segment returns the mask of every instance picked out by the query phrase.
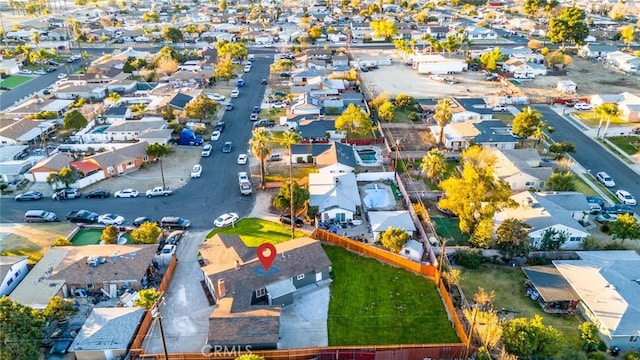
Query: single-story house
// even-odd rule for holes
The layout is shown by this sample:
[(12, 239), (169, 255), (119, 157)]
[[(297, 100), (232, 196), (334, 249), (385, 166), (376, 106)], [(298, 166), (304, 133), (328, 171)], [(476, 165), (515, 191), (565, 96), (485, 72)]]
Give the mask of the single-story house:
[(161, 144), (165, 145), (168, 144), (172, 137), (173, 129), (156, 129), (152, 130), (148, 130), (141, 132), (138, 136), (138, 140), (146, 142), (149, 144)]
[(579, 260), (556, 260), (552, 262), (560, 273), (567, 281), (580, 298), (579, 310), (585, 319), (594, 323), (598, 329), (599, 336), (603, 341), (607, 348), (618, 347), (625, 351), (637, 351), (640, 347), (640, 307), (636, 306), (640, 295), (640, 256), (637, 252), (630, 250), (622, 251), (578, 251)]
[(167, 122), (164, 120), (126, 120), (117, 122), (105, 129), (104, 134), (112, 141), (135, 141), (139, 139), (139, 135), (145, 131), (165, 129), (167, 128)]
[[(371, 228), (373, 234), (374, 242), (379, 240), (379, 234), (391, 228), (399, 228), (406, 231), (411, 239), (417, 230), (409, 212), (405, 210), (401, 210), (399, 211), (368, 211), (367, 213), (369, 217)], [(364, 206), (367, 206), (366, 202)]]
[(546, 181), (553, 173), (552, 165), (543, 163), (541, 158), (535, 149), (522, 149), (502, 150), (494, 148), (489, 148), (489, 150), (497, 159), (494, 169), (494, 176), (508, 183), (512, 191), (523, 191), (531, 189), (544, 189)]
[[(451, 123), (444, 128), (445, 148), (458, 150), (467, 148), (471, 144), (477, 144), (487, 148), (497, 148), (503, 150), (507, 150), (514, 149), (518, 141), (513, 135), (511, 131), (505, 124), (498, 120), (487, 120), (483, 121), (473, 120), (457, 123)], [(431, 126), (432, 134), (439, 134), (439, 126)]]
[(355, 169), (357, 165), (354, 148), (348, 145), (337, 142), (331, 142), (326, 150), (315, 157), (315, 161), (316, 167), (320, 173), (352, 173)]
[(79, 98), (98, 100), (101, 100), (105, 98), (107, 94), (107, 90), (106, 87), (99, 84), (86, 84), (78, 85), (68, 82), (55, 89), (53, 93), (57, 99), (71, 100), (75, 100)]
[(131, 109), (126, 106), (117, 106), (115, 107), (108, 108), (104, 115), (105, 123), (109, 124), (113, 124), (117, 122), (121, 122), (127, 119), (131, 119), (132, 115)]
[(47, 136), (56, 129), (56, 125), (55, 121), (49, 120), (46, 121), (32, 120), (26, 118), (14, 122), (14, 123), (4, 128), (0, 129), (0, 146), (11, 145), (21, 145), (31, 143), (35, 143), (41, 140), (43, 135)]
[(578, 56), (585, 58), (591, 59), (600, 58), (605, 58), (608, 54), (613, 52), (618, 51), (618, 46), (612, 45), (591, 43), (587, 43), (581, 47), (578, 51)]
[[(198, 247), (205, 266), (201, 267), (205, 281), (205, 286), (217, 304), (209, 318), (209, 331), (208, 342), (212, 348), (222, 346), (228, 348), (234, 347), (245, 349), (248, 345), (253, 350), (276, 349), (280, 340), (280, 313), (282, 308), (293, 303), (295, 294), (302, 289), (318, 288), (325, 283), (330, 282), (331, 263), (318, 241), (308, 238), (301, 238), (275, 245), (276, 255), (271, 265), (266, 269), (258, 260), (255, 249), (246, 247), (238, 235), (217, 234)], [(325, 346), (329, 344), (315, 344), (315, 346)], [(324, 325), (318, 324), (320, 328)]]
[(493, 40), (497, 39), (497, 33), (493, 30), (481, 27), (475, 26), (470, 26), (465, 29), (468, 40)]
[(67, 351), (74, 354), (76, 360), (106, 360), (121, 356), (124, 357), (128, 352), (132, 340), (135, 335), (145, 313), (144, 308), (134, 307), (115, 307), (111, 308), (94, 308), (91, 312)]
[[(96, 154), (86, 158), (84, 160), (93, 162), (99, 166), (105, 178), (117, 176), (137, 170), (145, 163), (151, 160), (146, 153), (146, 147), (148, 144), (145, 140), (122, 147), (115, 148), (110, 151)], [(95, 176), (100, 176), (98, 172)]]
[(468, 120), (491, 120), (493, 116), (493, 110), (486, 103), (484, 99), (480, 98), (454, 98), (452, 104), (452, 118), (451, 122), (460, 122)]
[(28, 256), (0, 256), (0, 298), (9, 295), (27, 275), (28, 271)]
[(559, 80), (557, 83), (556, 90), (568, 94), (572, 94), (576, 93), (577, 89), (577, 84), (574, 82), (570, 80)]
[[(495, 214), (494, 219), (494, 228), (497, 229), (503, 221), (510, 218), (514, 218), (522, 221), (530, 226), (531, 228), (528, 234), (533, 248), (539, 248), (542, 244), (543, 238), (548, 237), (552, 239), (557, 240), (563, 237), (565, 241), (560, 246), (561, 249), (572, 250), (580, 249), (582, 245), (582, 241), (591, 234), (574, 218), (575, 213), (574, 209), (567, 209), (557, 203), (561, 201), (552, 201), (547, 197), (553, 193), (533, 193), (528, 191), (524, 191), (510, 196), (516, 203), (518, 207), (506, 209)], [(583, 196), (586, 206), (586, 200)]]
[(590, 99), (590, 104), (595, 107), (605, 104), (617, 104), (620, 111), (620, 118), (621, 118), (630, 122), (635, 122), (640, 121), (640, 96), (638, 96), (628, 92), (624, 92), (619, 94), (600, 94), (592, 95)]
[(168, 105), (179, 110), (183, 110), (184, 108), (193, 98), (192, 96), (179, 92), (169, 100)]
[(58, 152), (48, 157), (44, 158), (35, 165), (29, 170), (29, 180), (33, 182), (46, 182), (46, 178), (52, 173), (56, 173), (64, 167), (68, 167), (71, 162), (74, 161), (74, 157), (70, 153), (62, 152)]
[(298, 122), (297, 130), (303, 142), (326, 142), (332, 137), (331, 132), (335, 133), (336, 129), (335, 125), (335, 121), (331, 120), (302, 120)]
[(8, 75), (10, 75), (17, 74), (20, 70), (20, 64), (14, 59), (3, 59), (0, 55), (0, 73), (4, 73)]
[(9, 296), (13, 300), (36, 309), (44, 309), (52, 296), (70, 297), (73, 289), (85, 289), (90, 292), (105, 290), (113, 297), (117, 295), (118, 289), (125, 287), (139, 290), (141, 282), (156, 254), (157, 245), (88, 245), (86, 246), (76, 246), (54, 247), (48, 250), (22, 281)]
[(310, 197), (309, 202), (310, 206), (317, 206), (321, 221), (327, 221), (332, 219), (338, 222), (348, 222), (353, 219), (358, 207), (361, 205), (361, 201), (354, 173), (309, 173), (309, 191)]

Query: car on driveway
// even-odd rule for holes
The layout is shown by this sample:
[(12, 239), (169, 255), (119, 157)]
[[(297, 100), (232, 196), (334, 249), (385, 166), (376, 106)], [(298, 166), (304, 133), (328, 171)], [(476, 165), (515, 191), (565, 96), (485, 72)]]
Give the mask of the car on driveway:
[(247, 154), (239, 154), (237, 160), (237, 164), (243, 165), (247, 163), (248, 158)]
[(200, 178), (202, 173), (202, 166), (199, 164), (195, 164), (192, 169), (191, 174), (191, 178)]
[(162, 255), (168, 255), (172, 256), (176, 254), (177, 248), (177, 247), (178, 246), (169, 244), (164, 246), (161, 252)]
[(107, 214), (100, 215), (98, 218), (98, 223), (105, 225), (122, 225), (125, 221), (124, 217), (116, 214), (111, 213), (107, 213)]
[(109, 191), (105, 189), (96, 189), (87, 193), (85, 197), (88, 198), (109, 198), (111, 194), (110, 191)]
[(595, 218), (596, 221), (602, 223), (609, 222), (613, 222), (617, 220), (618, 216), (617, 214), (601, 213), (603, 214), (598, 214)]
[(142, 216), (143, 217), (138, 217), (133, 220), (133, 225), (138, 227), (144, 223), (149, 222), (159, 225), (159, 222), (150, 217)]
[(617, 190), (615, 194), (618, 199), (625, 205), (629, 205), (634, 206), (637, 204), (636, 200), (633, 195), (631, 195), (628, 191), (624, 190)]
[(604, 207), (604, 209), (603, 209), (605, 213), (621, 215), (624, 214), (634, 215), (634, 211), (630, 206), (626, 205), (617, 204), (609, 207)]
[(211, 137), (211, 141), (218, 141), (220, 137), (221, 133), (220, 131), (216, 130), (212, 132)]
[(283, 102), (277, 102), (270, 105), (273, 107), (271, 108), (280, 109), (286, 108), (287, 105)]
[(232, 149), (232, 142), (229, 141), (224, 143), (222, 150), (223, 153), (231, 153)]
[(114, 197), (119, 198), (134, 198), (138, 196), (139, 194), (138, 190), (130, 188), (118, 191), (114, 193)]
[(65, 188), (55, 192), (52, 196), (53, 201), (54, 200), (59, 200), (74, 199), (82, 197), (78, 189)]
[(36, 191), (28, 191), (26, 192), (15, 196), (15, 200), (18, 201), (31, 201), (40, 200), (43, 196), (44, 195), (40, 192)]
[(596, 175), (596, 180), (601, 183), (606, 187), (615, 187), (615, 181), (605, 172), (598, 172)]
[[(279, 220), (280, 220), (281, 223), (285, 225), (291, 225), (291, 215), (282, 215)], [(295, 227), (301, 227), (304, 225), (304, 221), (301, 219), (297, 217), (295, 217)]]
[(220, 94), (216, 93), (213, 93), (208, 95), (209, 98), (215, 101), (225, 101), (226, 99), (226, 97)]
[(176, 230), (171, 233), (170, 234), (165, 241), (166, 244), (176, 245), (177, 246), (182, 238), (185, 236), (185, 232), (180, 230)]
[(234, 224), (238, 221), (239, 217), (238, 214), (234, 213), (225, 213), (220, 216), (214, 221), (214, 225), (217, 227), (225, 227), (230, 226)]
[(98, 214), (87, 210), (81, 209), (81, 210), (69, 212), (66, 216), (67, 220), (74, 223), (80, 223), (91, 224), (97, 222), (99, 217)]
[(574, 109), (583, 111), (592, 110), (592, 105), (589, 104), (584, 102), (579, 102), (575, 104), (574, 105)]

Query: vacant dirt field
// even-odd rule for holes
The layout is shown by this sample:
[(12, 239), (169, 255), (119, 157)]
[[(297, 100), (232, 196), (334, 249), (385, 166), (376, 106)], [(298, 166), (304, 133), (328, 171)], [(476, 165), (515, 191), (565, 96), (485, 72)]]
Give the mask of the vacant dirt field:
[(556, 85), (559, 80), (573, 80), (577, 85), (577, 92), (576, 96), (589, 96), (595, 94), (613, 94), (628, 91), (634, 92), (640, 89), (640, 77), (629, 75), (619, 72), (600, 62), (584, 60), (574, 56), (572, 65), (566, 67), (566, 75), (558, 76), (540, 76), (532, 81), (524, 82), (517, 87), (520, 89), (534, 100), (557, 97), (569, 96), (556, 90)]
[(4, 225), (0, 228), (0, 232), (3, 236), (0, 239), (0, 254), (14, 256), (29, 256), (29, 263), (35, 263), (50, 247), (52, 243), (58, 236), (67, 237), (77, 225), (65, 222), (42, 224), (24, 224)]

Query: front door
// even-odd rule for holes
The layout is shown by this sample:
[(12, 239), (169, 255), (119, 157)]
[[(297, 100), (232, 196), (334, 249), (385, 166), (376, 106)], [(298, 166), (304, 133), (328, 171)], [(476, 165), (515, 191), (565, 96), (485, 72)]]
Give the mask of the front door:
[(345, 213), (336, 213), (336, 222), (341, 223), (346, 222), (346, 217)]

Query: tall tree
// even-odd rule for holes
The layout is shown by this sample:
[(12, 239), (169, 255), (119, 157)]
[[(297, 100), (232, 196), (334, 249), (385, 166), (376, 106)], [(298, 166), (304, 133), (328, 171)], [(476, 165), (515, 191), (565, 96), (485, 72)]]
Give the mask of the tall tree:
[(31, 359), (35, 359), (39, 358), (41, 344), (44, 337), (45, 323), (45, 318), (41, 312), (20, 304), (12, 300), (7, 296), (0, 297), (0, 360)]
[(157, 143), (147, 145), (145, 150), (147, 155), (153, 157), (159, 161), (160, 165), (162, 184), (163, 188), (166, 188), (166, 186), (163, 168), (163, 158), (170, 153), (170, 148), (166, 145)]
[(631, 44), (635, 41), (635, 29), (633, 25), (627, 25), (620, 28), (619, 33), (620, 33), (620, 37), (623, 41), (624, 44), (627, 45), (627, 50), (631, 50), (630, 49)]
[(215, 46), (218, 52), (218, 56), (224, 56), (229, 55), (233, 58), (237, 58), (242, 59), (248, 57), (248, 51), (243, 42), (237, 42), (233, 43), (226, 40), (222, 40), (217, 42)]
[(513, 134), (522, 138), (527, 138), (531, 136), (535, 131), (538, 126), (541, 122), (542, 114), (536, 110), (532, 109), (531, 107), (527, 107), (521, 112), (516, 115), (513, 120), (512, 126), (512, 130)]
[(175, 27), (171, 26), (163, 26), (161, 32), (161, 37), (166, 40), (173, 42), (171, 43), (176, 43), (180, 42), (184, 40), (184, 38), (183, 34), (181, 30)]
[(462, 152), (462, 160), (463, 169), (461, 174), (450, 177), (440, 183), (440, 187), (443, 191), (444, 195), (439, 201), (440, 208), (450, 210), (459, 217), (459, 227), (462, 232), (473, 235), (471, 241), (476, 247), (486, 247), (490, 245), (493, 232), (493, 219), (495, 212), (500, 211), (506, 208), (515, 206), (514, 200), (510, 199), (511, 189), (506, 182), (495, 178), (493, 169), (497, 159), (487, 151), (479, 146), (472, 146)]
[(63, 119), (63, 125), (65, 129), (69, 129), (78, 130), (83, 128), (87, 126), (88, 122), (84, 115), (79, 111), (74, 109), (66, 113)]
[(501, 223), (496, 232), (496, 246), (501, 254), (509, 258), (516, 256), (527, 256), (530, 248), (530, 239), (528, 234), (531, 227), (527, 224), (518, 219), (512, 218), (508, 218)]
[(640, 239), (640, 226), (634, 216), (629, 214), (621, 214), (610, 226), (610, 230), (613, 235), (614, 239), (620, 239), (623, 244), (626, 239), (635, 240)]
[(371, 21), (370, 26), (374, 32), (373, 36), (377, 38), (382, 38), (389, 39), (393, 37), (398, 34), (398, 30), (393, 20), (389, 19), (382, 20), (375, 20)]
[(603, 134), (603, 138), (606, 138), (607, 133), (609, 128), (612, 117), (616, 117), (620, 115), (620, 111), (617, 104), (611, 103), (603, 103), (594, 109), (595, 113), (600, 116), (599, 126), (598, 124), (597, 138), (600, 134), (600, 130), (605, 116), (607, 120)]
[(388, 122), (392, 122), (394, 118), (396, 108), (391, 101), (386, 101), (378, 107), (378, 115), (381, 120)]
[(253, 130), (252, 137), (249, 141), (251, 152), (259, 161), (260, 165), (261, 187), (265, 187), (265, 160), (271, 153), (271, 147), (269, 141), (271, 136), (269, 131), (262, 127)]
[(345, 132), (348, 137), (354, 134), (369, 134), (372, 130), (372, 123), (368, 116), (361, 108), (354, 104), (350, 104), (336, 120), (335, 123), (336, 129)]
[(550, 326), (544, 326), (542, 322), (542, 317), (535, 315), (533, 319), (518, 318), (508, 321), (504, 324), (502, 340), (507, 351), (522, 358), (529, 358), (534, 355), (540, 358), (551, 358), (557, 352), (562, 341), (562, 334), (556, 329)]
[(383, 232), (379, 235), (380, 242), (384, 247), (390, 251), (395, 253), (399, 253), (408, 240), (409, 236), (407, 232), (403, 229), (399, 228), (389, 227)]
[(103, 229), (101, 236), (101, 239), (104, 244), (117, 244), (117, 242), (119, 234), (119, 230), (114, 225), (110, 225)]
[(535, 140), (534, 148), (537, 148), (540, 142), (547, 138), (546, 137), (545, 130), (551, 133), (554, 131), (554, 127), (548, 126), (548, 121), (539, 121), (530, 137)]
[(549, 25), (549, 19), (555, 11), (559, 4), (558, 0), (525, 0), (523, 6), (523, 10), (527, 17), (535, 19), (537, 24), (545, 24), (546, 28), (544, 34), (543, 42), (542, 46), (546, 45), (547, 34)]
[(452, 102), (448, 99), (440, 99), (437, 103), (435, 107), (435, 111), (433, 116), (440, 129), (439, 134), (438, 141), (441, 146), (444, 146), (444, 128), (451, 122), (453, 114), (452, 109)]
[(561, 10), (558, 16), (554, 17), (549, 20), (549, 37), (552, 44), (561, 43), (563, 48), (564, 48), (566, 41), (578, 45), (582, 45), (589, 33), (589, 28), (586, 20), (586, 16), (583, 9), (576, 7), (566, 7)]
[(46, 181), (50, 186), (57, 188), (60, 184), (65, 188), (69, 187), (69, 186), (77, 181), (77, 179), (82, 175), (77, 171), (68, 167), (63, 167), (56, 173), (51, 173), (47, 176)]
[(550, 191), (576, 191), (575, 176), (571, 172), (567, 171), (568, 172), (555, 172), (546, 179), (545, 188)]
[(199, 95), (194, 99), (187, 104), (184, 108), (185, 113), (190, 117), (197, 119), (201, 122), (208, 118), (213, 116), (216, 112), (218, 108), (218, 104), (215, 100), (209, 99), (204, 93)]
[(159, 238), (162, 233), (162, 229), (154, 222), (145, 222), (137, 228), (132, 231), (131, 236), (135, 244), (153, 244), (157, 243)]
[(420, 172), (426, 175), (427, 178), (431, 179), (434, 183), (438, 183), (443, 177), (446, 170), (445, 156), (439, 149), (435, 148), (429, 151), (422, 159), (420, 167)]
[[(292, 173), (292, 164), (293, 160), (291, 151), (292, 145), (299, 143), (301, 139), (300, 135), (297, 132), (291, 131), (287, 132), (284, 132), (278, 141), (280, 145), (286, 147), (289, 155), (289, 184), (294, 184)], [(294, 200), (297, 200), (294, 194), (295, 188), (297, 184), (292, 185), (294, 186), (289, 186), (289, 190), (290, 192), (289, 196), (290, 206), (289, 204), (291, 219), (291, 239), (295, 239), (295, 220), (294, 222), (296, 210), (301, 209), (296, 205), (305, 205), (303, 204), (299, 204)], [(308, 197), (308, 191), (307, 193), (307, 199)]]
[(234, 65), (230, 56), (226, 56), (224, 57), (219, 57), (217, 65), (215, 67), (214, 75), (217, 79), (228, 82), (234, 76), (235, 68), (235, 63)]

